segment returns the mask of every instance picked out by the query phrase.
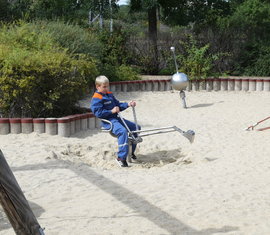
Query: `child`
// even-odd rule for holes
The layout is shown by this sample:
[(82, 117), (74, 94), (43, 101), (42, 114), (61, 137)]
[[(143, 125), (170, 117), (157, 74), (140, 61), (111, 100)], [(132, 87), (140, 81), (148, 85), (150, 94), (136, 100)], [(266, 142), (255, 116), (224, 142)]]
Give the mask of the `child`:
[[(109, 79), (105, 76), (98, 76), (95, 81), (96, 88), (97, 90), (94, 94), (92, 98), (90, 107), (95, 116), (99, 118), (109, 120), (112, 124), (112, 133), (117, 136), (118, 140), (118, 156), (116, 160), (121, 167), (128, 167), (126, 159), (128, 155), (129, 150), (128, 143), (128, 132), (120, 118), (116, 115), (120, 112), (126, 109), (131, 106), (136, 107), (136, 101), (130, 101), (129, 103), (123, 102), (119, 102), (113, 95), (109, 90)], [(132, 131), (136, 130), (136, 124), (125, 119), (125, 121), (130, 130)], [(137, 159), (134, 153), (136, 148), (136, 144), (132, 144), (132, 159)], [(110, 127), (109, 123), (103, 122), (102, 121), (102, 125), (105, 129), (109, 129)]]

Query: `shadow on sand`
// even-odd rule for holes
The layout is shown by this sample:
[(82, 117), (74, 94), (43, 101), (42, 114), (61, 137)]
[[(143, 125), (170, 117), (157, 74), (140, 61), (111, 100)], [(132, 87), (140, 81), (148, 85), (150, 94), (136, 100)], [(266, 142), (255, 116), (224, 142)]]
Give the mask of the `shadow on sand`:
[(197, 108), (208, 107), (213, 105), (213, 103), (209, 103), (205, 104), (198, 104), (188, 107), (189, 108)]
[[(27, 165), (20, 167), (13, 167), (11, 171), (22, 171), (46, 169), (68, 169), (72, 171), (82, 178), (88, 181), (92, 184), (96, 186), (105, 192), (111, 195), (116, 199), (129, 207), (139, 214), (139, 215), (152, 222), (159, 227), (165, 230), (170, 234), (177, 234), (200, 235), (209, 235), (215, 233), (225, 233), (238, 230), (238, 227), (228, 226), (224, 226), (220, 228), (210, 228), (202, 230), (197, 230), (191, 227), (152, 204), (139, 195), (138, 195), (115, 182), (110, 179), (103, 176), (97, 173), (93, 170), (87, 165), (84, 164), (77, 166), (70, 161), (58, 160), (56, 161), (51, 161), (47, 163), (43, 164), (33, 165)], [(37, 211), (34, 209), (35, 213)], [(151, 213), (147, 212), (151, 211)]]

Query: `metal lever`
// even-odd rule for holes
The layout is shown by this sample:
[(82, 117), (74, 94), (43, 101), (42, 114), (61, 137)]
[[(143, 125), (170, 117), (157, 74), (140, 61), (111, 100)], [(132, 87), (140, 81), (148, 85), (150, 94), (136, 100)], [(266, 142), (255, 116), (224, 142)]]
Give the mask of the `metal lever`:
[(136, 116), (135, 108), (133, 105), (132, 108), (134, 120), (136, 127), (136, 132), (138, 129), (137, 119)]
[(123, 118), (121, 114), (119, 112), (117, 116), (120, 118), (127, 130), (134, 142), (135, 141), (136, 143), (136, 139), (134, 135), (130, 130)]
[(176, 69), (176, 73), (178, 73), (178, 66), (176, 60), (175, 51), (175, 47), (171, 47), (170, 50), (172, 51), (174, 58), (175, 65)]

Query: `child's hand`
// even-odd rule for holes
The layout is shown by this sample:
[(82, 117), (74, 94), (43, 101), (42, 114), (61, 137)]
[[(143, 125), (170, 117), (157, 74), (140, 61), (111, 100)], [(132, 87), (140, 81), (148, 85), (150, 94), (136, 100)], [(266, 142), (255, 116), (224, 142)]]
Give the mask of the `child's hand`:
[(136, 102), (132, 100), (132, 102), (131, 100), (128, 104), (129, 107), (135, 107), (136, 106)]
[(119, 113), (120, 111), (119, 107), (117, 106), (116, 106), (110, 111), (114, 114), (115, 113)]

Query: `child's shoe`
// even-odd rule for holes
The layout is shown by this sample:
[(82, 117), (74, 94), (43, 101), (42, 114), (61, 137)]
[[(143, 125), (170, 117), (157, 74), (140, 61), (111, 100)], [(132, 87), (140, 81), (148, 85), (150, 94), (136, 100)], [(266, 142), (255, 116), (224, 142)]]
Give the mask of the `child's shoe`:
[(120, 159), (122, 158), (117, 158), (116, 160), (120, 167), (128, 167), (127, 161), (125, 160)]
[(135, 154), (133, 153), (131, 157), (133, 160), (137, 160), (137, 158)]

